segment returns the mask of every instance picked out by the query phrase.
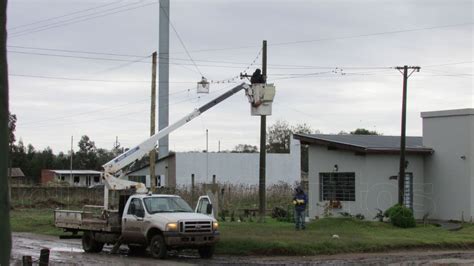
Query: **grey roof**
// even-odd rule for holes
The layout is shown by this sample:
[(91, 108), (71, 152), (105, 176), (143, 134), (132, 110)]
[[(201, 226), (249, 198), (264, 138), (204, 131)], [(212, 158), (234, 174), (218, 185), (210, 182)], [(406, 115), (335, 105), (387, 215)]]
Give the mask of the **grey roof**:
[(9, 168), (9, 171), (10, 177), (25, 177), (25, 176), (21, 169), (19, 168)]
[[(295, 134), (294, 138), (298, 139), (303, 142), (335, 147), (336, 148), (351, 150), (364, 153), (399, 153), (400, 149), (400, 137), (398, 136), (361, 135), (337, 135), (315, 134)], [(406, 151), (414, 153), (432, 153), (433, 151), (431, 148), (423, 146), (422, 141), (422, 137), (406, 137)]]
[(57, 174), (69, 174), (86, 175), (86, 174), (93, 175), (97, 175), (102, 173), (100, 171), (88, 170), (53, 170), (49, 170)]

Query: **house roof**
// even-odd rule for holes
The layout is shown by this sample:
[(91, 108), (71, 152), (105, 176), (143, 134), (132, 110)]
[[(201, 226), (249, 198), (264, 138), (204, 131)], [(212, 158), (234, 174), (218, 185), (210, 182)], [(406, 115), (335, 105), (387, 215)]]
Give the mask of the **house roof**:
[(57, 174), (70, 174), (85, 175), (89, 174), (90, 175), (100, 175), (101, 173), (100, 171), (88, 170), (49, 170)]
[[(365, 154), (368, 153), (383, 153), (396, 154), (400, 153), (400, 136), (394, 136), (364, 135), (337, 135), (315, 134), (295, 134), (293, 138), (298, 139), (303, 143), (328, 146), (328, 148), (348, 150)], [(433, 153), (433, 149), (422, 145), (422, 137), (406, 137), (406, 152), (414, 154), (429, 154)]]
[(25, 177), (25, 176), (21, 169), (19, 168), (8, 168), (9, 172), (8, 172), (11, 178), (12, 177)]

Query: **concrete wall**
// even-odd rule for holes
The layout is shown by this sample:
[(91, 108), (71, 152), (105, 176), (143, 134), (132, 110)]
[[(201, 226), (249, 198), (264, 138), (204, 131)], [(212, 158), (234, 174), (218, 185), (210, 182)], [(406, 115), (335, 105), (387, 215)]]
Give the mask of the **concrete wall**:
[[(389, 180), (389, 176), (395, 176), (398, 174), (399, 160), (399, 155), (384, 155), (380, 154), (364, 155), (355, 155), (354, 152), (338, 150), (329, 150), (324, 146), (311, 145), (309, 149), (309, 217), (313, 218), (316, 216), (322, 217), (323, 213), (323, 207), (317, 205), (325, 204), (320, 199), (320, 187), (319, 172), (332, 172), (336, 163), (338, 166), (338, 172), (355, 172), (355, 201), (342, 201), (342, 208), (334, 211), (335, 216), (339, 212), (348, 212), (352, 214), (362, 214), (370, 221), (377, 213), (376, 209), (385, 210), (398, 202), (398, 180)], [(425, 212), (424, 207), (424, 170), (423, 157), (420, 155), (408, 155), (406, 159), (410, 162), (406, 171), (413, 173), (413, 191), (414, 213), (416, 218), (421, 218)]]
[[(259, 153), (199, 153), (190, 152), (188, 153), (176, 153), (176, 181), (178, 185), (187, 184), (191, 184), (191, 175), (194, 174), (196, 183), (208, 183), (212, 182), (212, 176), (216, 175), (217, 182), (239, 184), (239, 183), (252, 184), (258, 184), (259, 170)], [(300, 181), (301, 170), (301, 159), (300, 144), (298, 140), (292, 140), (291, 151), (289, 154), (267, 154), (266, 165), (266, 184), (269, 185), (282, 181), (293, 184), (296, 181)]]
[[(176, 186), (176, 165), (175, 167), (176, 161), (176, 157), (174, 156), (170, 156), (168, 157), (163, 159), (156, 163), (155, 168), (155, 175), (157, 176), (164, 175), (165, 177), (165, 186), (174, 187)], [(146, 177), (147, 181), (147, 187), (149, 184), (149, 178), (150, 172), (149, 167), (147, 167), (132, 173), (131, 176), (135, 177), (142, 176)]]
[(473, 126), (474, 122), (474, 109), (461, 109), (448, 111), (426, 112), (422, 113), (423, 121), (423, 145), (434, 148), (435, 152), (432, 156), (426, 158), (425, 162), (426, 176), (425, 174), (426, 189), (426, 193), (430, 193), (434, 196), (425, 202), (426, 208), (430, 213), (431, 218), (441, 219), (470, 220), (473, 215), (474, 202), (473, 161), (474, 130)]

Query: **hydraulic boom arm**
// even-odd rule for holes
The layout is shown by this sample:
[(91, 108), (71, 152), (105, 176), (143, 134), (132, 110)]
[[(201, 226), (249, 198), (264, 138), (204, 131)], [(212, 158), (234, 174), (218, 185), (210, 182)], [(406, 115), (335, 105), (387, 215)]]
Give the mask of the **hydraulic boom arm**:
[(242, 89), (248, 90), (250, 86), (246, 83), (242, 83), (211, 101), (192, 112), (176, 122), (161, 130), (135, 147), (125, 152), (103, 165), (106, 182), (109, 177), (115, 174), (131, 163), (141, 158), (155, 148), (157, 141), (169, 134), (173, 131), (184, 125), (204, 112), (228, 98)]

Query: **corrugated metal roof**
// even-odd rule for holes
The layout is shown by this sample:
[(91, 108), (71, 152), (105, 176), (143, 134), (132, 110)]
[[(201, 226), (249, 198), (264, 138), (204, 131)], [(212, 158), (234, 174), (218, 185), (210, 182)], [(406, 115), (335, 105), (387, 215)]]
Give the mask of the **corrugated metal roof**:
[(9, 168), (9, 173), (11, 177), (23, 177), (25, 176), (21, 169), (19, 168)]
[[(387, 151), (400, 152), (400, 136), (361, 135), (338, 135), (316, 134), (295, 134), (295, 138), (304, 141), (316, 140), (321, 144), (335, 144), (343, 146), (345, 145), (348, 149), (353, 148), (360, 151), (378, 151), (382, 152)], [(406, 147), (407, 151), (432, 153), (433, 149), (423, 146), (422, 141), (422, 137), (406, 137)]]
[(57, 174), (84, 174), (82, 175), (90, 174), (95, 175), (100, 174), (103, 172), (91, 170), (57, 170), (49, 170)]

